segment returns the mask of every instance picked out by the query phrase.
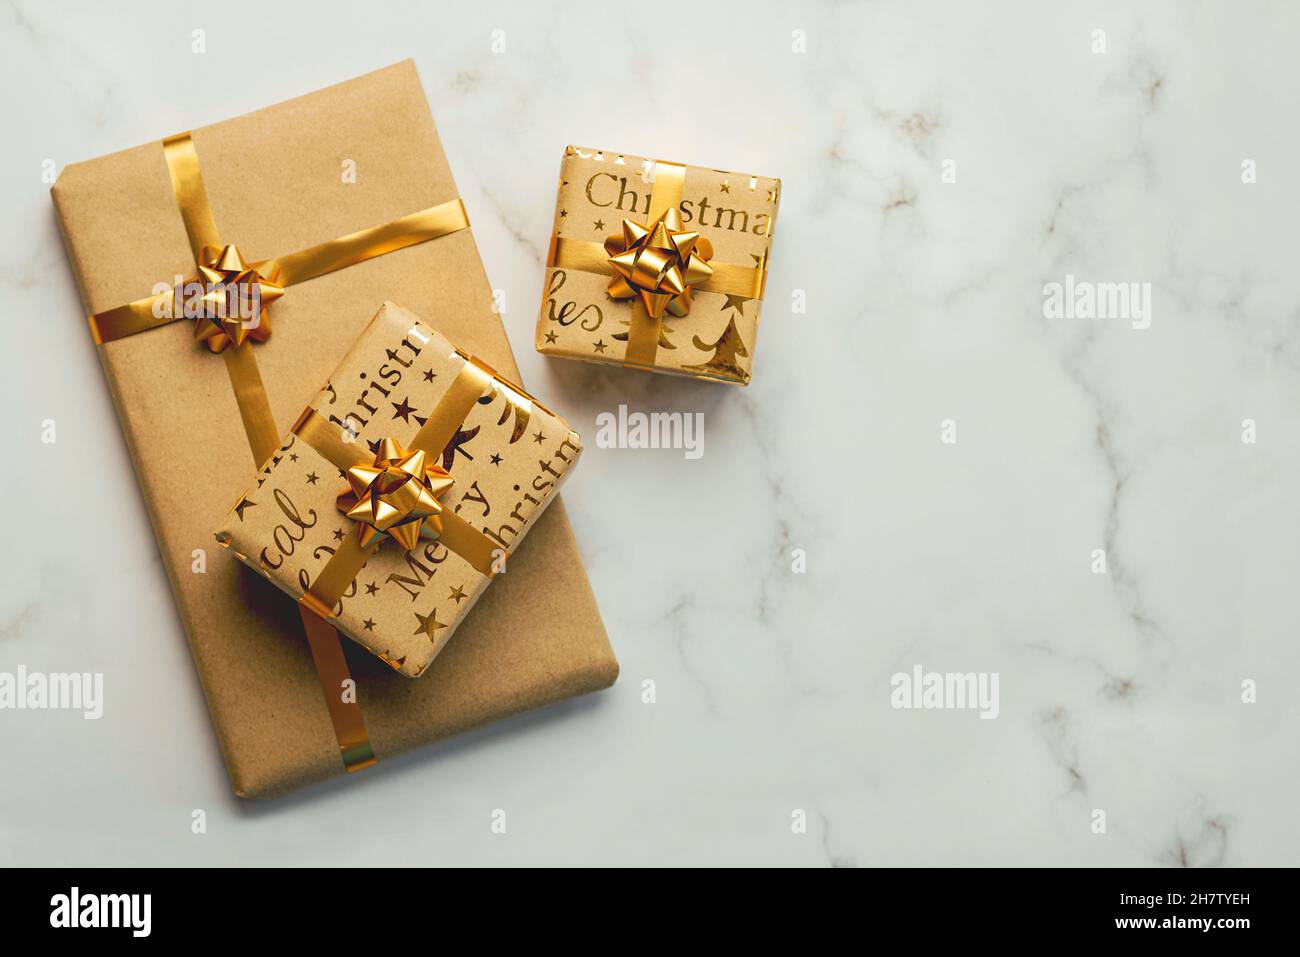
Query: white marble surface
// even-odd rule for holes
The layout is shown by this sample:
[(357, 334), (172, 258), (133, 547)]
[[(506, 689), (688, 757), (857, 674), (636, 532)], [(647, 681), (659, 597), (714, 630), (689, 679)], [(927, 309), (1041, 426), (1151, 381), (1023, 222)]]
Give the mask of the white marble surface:
[[(5, 147), (0, 153), (0, 286), (6, 332), (0, 379), (6, 429), (0, 669), (104, 671), (107, 713), (96, 723), (72, 713), (0, 711), (0, 864), (626, 863), (1295, 865), (1299, 674), (1300, 278), (1296, 257), (1300, 14), (1286, 4), (906, 5), (818, 3), (675, 7), (681, 41), (654, 40), (644, 11), (624, 22), (613, 4), (529, 5), (249, 4), (236, 16), (200, 4), (19, 4), (0, 5)], [(233, 799), (93, 349), (75, 321), (80, 309), (41, 172), (308, 91), (408, 56), (416, 58), (529, 386), (591, 433), (596, 413), (618, 407), (705, 412), (706, 453), (592, 449), (565, 494), (623, 673), (608, 693), (505, 723), (271, 804)], [(747, 391), (543, 359), (530, 348), (560, 150), (571, 141), (782, 176), (784, 192), (754, 383)], [(890, 675), (914, 667), (1000, 674), (1000, 716), (890, 708)], [(1151, 283), (1153, 322), (1043, 318), (1043, 284), (1065, 278)], [(85, 518), (65, 511), (66, 498), (83, 488), (114, 507)], [(645, 111), (629, 108), (631, 89), (654, 87)], [(58, 421), (57, 445), (39, 443), (45, 418)], [(807, 574), (791, 573), (791, 549), (806, 549)], [(207, 834), (190, 833), (193, 809), (207, 811)], [(1107, 549), (1107, 574), (1090, 571), (1095, 548)], [(195, 28), (206, 29), (207, 53), (190, 53)], [(507, 811), (507, 833), (491, 833), (493, 810)], [(656, 681), (657, 703), (641, 703), (642, 680)], [(806, 291), (807, 313), (792, 314), (792, 291)], [(1092, 834), (1093, 809), (1106, 811), (1106, 834)], [(1242, 703), (1244, 679), (1257, 681), (1257, 703)], [(956, 444), (941, 442), (942, 420), (956, 422)], [(807, 53), (792, 52), (792, 30), (805, 30)], [(1242, 442), (1242, 420), (1255, 420), (1257, 442)]]

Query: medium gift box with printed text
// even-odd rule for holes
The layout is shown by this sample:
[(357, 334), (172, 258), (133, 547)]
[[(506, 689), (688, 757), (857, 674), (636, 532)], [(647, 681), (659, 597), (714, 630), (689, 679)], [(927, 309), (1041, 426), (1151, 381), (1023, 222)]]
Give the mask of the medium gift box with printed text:
[(405, 676), (423, 675), (495, 576), (506, 571), (509, 554), (550, 503), (581, 453), (581, 439), (557, 415), (479, 360), (455, 349), (445, 338), (404, 308), (386, 302), (226, 519), (216, 538), (239, 558)]
[(750, 381), (772, 238), (780, 199), (780, 180), (571, 146), (564, 153), (536, 338), (539, 353), (745, 385)]
[[(505, 716), (611, 685), (618, 671), (561, 501), (529, 519), (529, 537), (426, 677), (413, 682), (347, 640), (317, 610), (287, 601), (280, 591), (214, 544), (212, 535), (252, 477), (278, 454), (283, 438), (385, 300), (394, 299), (438, 321), (439, 330), (458, 346), (517, 382), (518, 373), (415, 68), (407, 62), (243, 116), (64, 168), (52, 190), (53, 200), (102, 364), (235, 790), (246, 797), (281, 793)], [(243, 517), (258, 520), (279, 506), (254, 496)], [(338, 710), (339, 688), (348, 688), (354, 704), (346, 715)], [(251, 310), (229, 308), (232, 288)]]

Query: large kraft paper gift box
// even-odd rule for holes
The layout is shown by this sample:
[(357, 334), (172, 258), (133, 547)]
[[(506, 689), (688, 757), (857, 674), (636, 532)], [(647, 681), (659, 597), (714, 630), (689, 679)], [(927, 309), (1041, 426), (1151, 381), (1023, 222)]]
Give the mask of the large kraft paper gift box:
[(770, 251), (780, 199), (781, 180), (569, 145), (564, 153), (534, 346), (544, 354), (746, 386), (751, 378)]
[[(66, 168), (51, 192), (105, 372), (237, 794), (267, 797), (345, 772), (346, 750), (332, 720), (296, 604), (213, 542), (213, 530), (385, 300), (396, 300), (437, 321), (447, 337), (516, 382), (518, 373), (469, 228), (457, 222), (458, 194), (414, 66), (410, 61), (254, 113)], [(549, 508), (428, 674), (412, 681), (345, 639), (338, 663), (354, 680), (370, 751), (380, 759), (514, 713), (610, 686), (618, 671), (561, 501)], [(248, 275), (273, 294), (265, 327), (197, 341), (194, 321), (153, 324), (139, 302), (203, 266), (218, 273), (273, 258)], [(239, 257), (202, 248), (201, 238), (238, 245)], [(193, 572), (195, 549), (210, 552), (204, 573)]]

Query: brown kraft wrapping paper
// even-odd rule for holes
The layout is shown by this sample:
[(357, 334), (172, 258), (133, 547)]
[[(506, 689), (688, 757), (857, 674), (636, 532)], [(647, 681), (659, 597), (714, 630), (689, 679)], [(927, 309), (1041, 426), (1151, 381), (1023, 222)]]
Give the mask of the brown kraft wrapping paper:
[[(508, 572), (508, 557), (553, 499), (582, 451), (580, 437), (539, 401), (499, 379), (480, 398), (433, 463), (448, 471), (454, 481), (441, 503), (485, 536), (500, 570)], [(447, 340), (410, 311), (386, 302), (310, 406), (311, 412), (346, 443), (357, 443), (372, 455), (383, 438), (395, 438), (405, 449), (448, 392), (466, 361)], [(344, 633), (406, 676), (422, 676), (493, 580), (439, 541), (421, 539), (410, 553), (385, 539), (344, 594), (332, 621)], [(246, 490), (217, 533), (218, 541), (296, 600), (319, 575), (345, 536), (356, 536), (357, 524), (337, 509), (337, 494), (349, 488), (337, 467), (301, 435), (290, 433), (251, 487)]]
[[(191, 323), (181, 321), (99, 346), (105, 375), (133, 461), (236, 793), (251, 797), (274, 795), (345, 772), (295, 603), (213, 543), (212, 535), (255, 472), (224, 362), (195, 343)], [(458, 198), (414, 65), (407, 61), (334, 87), (192, 132), (207, 192), (219, 230), (253, 259), (285, 254)], [(412, 682), (350, 642), (343, 641), (375, 752), (381, 759), (505, 716), (611, 685), (619, 673), (561, 501), (549, 508), (428, 675)], [(469, 228), (297, 284), (273, 306), (274, 334), (254, 349), (276, 424), (286, 432), (384, 301), (393, 298), (432, 318), (447, 337), (515, 382), (518, 373)], [(156, 284), (193, 273), (193, 259), (159, 141), (65, 168), (51, 192), (86, 311), (91, 315), (149, 294)], [(191, 573), (195, 548), (211, 552), (205, 574)], [(67, 334), (90, 336), (82, 317)]]
[[(631, 300), (610, 298), (606, 292), (613, 270), (602, 264), (599, 269), (568, 268), (557, 254), (557, 240), (600, 244), (621, 230), (624, 219), (647, 225), (656, 164), (663, 161), (568, 145), (562, 161), (551, 245), (534, 343), (541, 354), (623, 365), (627, 359), (632, 309)], [(712, 246), (711, 264), (725, 263), (752, 269), (766, 269), (780, 198), (780, 180), (685, 165), (679, 209), (684, 229), (704, 236)], [(761, 284), (757, 296), (695, 291), (687, 316), (665, 315), (652, 366), (640, 368), (744, 385), (750, 381), (762, 302)]]

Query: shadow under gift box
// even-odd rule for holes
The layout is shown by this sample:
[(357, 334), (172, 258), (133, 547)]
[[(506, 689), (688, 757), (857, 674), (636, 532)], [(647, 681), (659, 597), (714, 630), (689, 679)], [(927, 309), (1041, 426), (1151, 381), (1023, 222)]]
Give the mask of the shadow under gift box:
[[(224, 362), (195, 342), (192, 323), (180, 321), (102, 344), (99, 353), (236, 793), (251, 797), (280, 793), (345, 772), (338, 744), (297, 611), (232, 556), (215, 551), (203, 575), (191, 572), (194, 549), (213, 550), (212, 535), (256, 469)], [(296, 251), (457, 199), (458, 194), (414, 67), (409, 60), (349, 82), (192, 132), (212, 213), (224, 241), (237, 243), (250, 261)], [(344, 641), (374, 750), (380, 759), (521, 711), (612, 685), (618, 672), (563, 506), (559, 501), (539, 519), (521, 548), (427, 677), (411, 682)], [(293, 285), (272, 308), (274, 335), (253, 347), (276, 425), (287, 431), (385, 299), (395, 299), (432, 318), (451, 340), (515, 381), (518, 374), (469, 228)], [(87, 314), (99, 313), (150, 294), (156, 285), (194, 274), (194, 261), (160, 141), (66, 167), (51, 192)]]
[[(401, 674), (419, 678), (444, 647), (498, 573), (506, 572), (510, 554), (552, 501), (582, 451), (581, 440), (554, 412), (455, 347), (411, 312), (386, 302), (217, 531), (217, 540), (297, 601), (308, 595), (337, 628)], [(360, 512), (374, 519), (374, 505), (411, 497), (418, 481), (428, 484), (431, 475), (437, 507), (431, 516), (414, 511), (392, 526), (394, 534), (424, 532), (425, 536), (406, 543), (344, 512), (361, 504)], [(424, 451), (421, 465), (364, 474), (368, 483), (359, 496), (344, 475), (350, 466), (373, 467), (386, 439), (395, 441), (400, 454)], [(387, 498), (382, 483), (400, 479)], [(378, 543), (363, 549), (359, 532)]]

